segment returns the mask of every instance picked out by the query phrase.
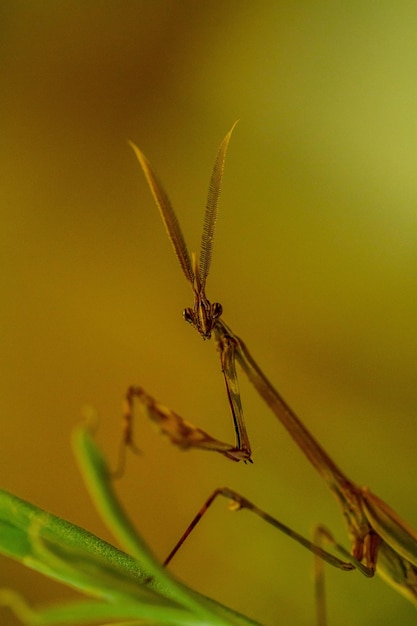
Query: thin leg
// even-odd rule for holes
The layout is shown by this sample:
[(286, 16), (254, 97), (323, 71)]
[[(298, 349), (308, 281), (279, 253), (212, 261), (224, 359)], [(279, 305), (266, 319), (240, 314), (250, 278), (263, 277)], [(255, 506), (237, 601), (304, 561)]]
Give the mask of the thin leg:
[(351, 556), (348, 562), (342, 561), (333, 555), (307, 539), (264, 511), (236, 492), (228, 488), (218, 488), (211, 494), (185, 531), (164, 562), (164, 565), (167, 565), (205, 514), (217, 496), (222, 496), (230, 500), (233, 504), (233, 509), (237, 510), (242, 509), (246, 509), (254, 513), (273, 526), (299, 543), (319, 557), (331, 565), (340, 569), (347, 571), (355, 569), (355, 565), (351, 561)]
[[(327, 617), (324, 568), (324, 560), (315, 554), (314, 559), (314, 575), (315, 587), (316, 609), (316, 620), (317, 626), (327, 626)], [(330, 531), (322, 525), (317, 525), (314, 530), (314, 544), (321, 547), (326, 543), (330, 544), (339, 552), (345, 556), (355, 569), (357, 569), (364, 575), (368, 577), (372, 577), (375, 569), (366, 567), (349, 554), (346, 549), (335, 541)]]
[[(320, 535), (320, 542), (322, 545), (325, 541), (332, 546), (337, 551), (356, 569), (361, 572), (364, 576), (370, 578), (374, 576), (375, 572), (375, 567), (368, 567), (362, 563), (357, 559), (349, 553), (349, 551), (335, 540), (331, 532), (325, 526), (319, 525), (317, 528)], [(377, 535), (375, 534), (372, 536), (377, 539)]]
[(238, 461), (247, 459), (247, 452), (230, 444), (223, 442), (212, 437), (207, 433), (186, 420), (167, 407), (158, 402), (140, 387), (130, 386), (126, 394), (123, 416), (123, 433), (120, 447), (118, 464), (113, 476), (118, 478), (123, 474), (125, 462), (125, 451), (128, 446), (135, 454), (140, 454), (140, 449), (135, 445), (133, 433), (134, 413), (134, 404), (136, 399), (151, 420), (158, 425), (162, 433), (168, 437), (171, 442), (182, 449), (195, 447), (201, 449), (219, 452), (231, 460)]
[(136, 445), (134, 439), (133, 426), (134, 428), (133, 409), (134, 399), (140, 389), (131, 385), (126, 392), (122, 420), (122, 436), (119, 447), (118, 458), (116, 469), (112, 474), (113, 479), (117, 479), (122, 477), (124, 473), (126, 462), (126, 449), (130, 448), (134, 454), (141, 455), (141, 450)]
[[(314, 577), (315, 589), (316, 611), (316, 620), (317, 626), (327, 626), (327, 617), (326, 598), (325, 587), (324, 564), (323, 560), (316, 555), (314, 555)], [(317, 526), (314, 530), (314, 543), (322, 548), (322, 534), (323, 526)]]
[(225, 327), (219, 323), (215, 328), (215, 335), (220, 357), (229, 403), (231, 409), (234, 425), (236, 437), (236, 448), (242, 451), (242, 457), (244, 461), (252, 462), (250, 442), (248, 437), (244, 420), (238, 379), (235, 365), (236, 361), (235, 350), (236, 352), (236, 341), (225, 331)]

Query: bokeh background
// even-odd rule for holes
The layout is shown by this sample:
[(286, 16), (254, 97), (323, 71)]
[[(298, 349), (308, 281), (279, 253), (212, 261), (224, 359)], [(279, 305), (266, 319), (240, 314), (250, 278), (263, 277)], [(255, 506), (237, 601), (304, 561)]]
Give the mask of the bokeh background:
[[(191, 304), (191, 293), (177, 264), (149, 192), (126, 139), (132, 139), (145, 151), (167, 188), (192, 251), (199, 247), (207, 185), (218, 145), (234, 121), (240, 118), (228, 154), (208, 296), (223, 303), (225, 321), (245, 340), (260, 365), (319, 440), (354, 481), (368, 485), (417, 529), (415, 492), (417, 461), (416, 319), (417, 203), (417, 12), (415, 2), (292, 2), (98, 1), (24, 2), (7, 0), (1, 3), (1, 142), (1, 402), (0, 475), (1, 486), (110, 540), (87, 496), (73, 458), (69, 439), (86, 403), (95, 406), (101, 415), (100, 442), (109, 458), (116, 461), (123, 393), (130, 382), (140, 384), (179, 413), (222, 439), (233, 441), (233, 432), (215, 346), (202, 340), (181, 318), (182, 309)], [(131, 457), (118, 489), (136, 525), (162, 560), (210, 491), (220, 485), (232, 486), (306, 536), (317, 522), (325, 523), (348, 545), (343, 520), (331, 493), (242, 376), (242, 394), (255, 465), (233, 464), (218, 455), (174, 450), (141, 416), (136, 429), (142, 457)], [(231, 514), (223, 502), (216, 505), (171, 566), (182, 580), (267, 625), (310, 625), (314, 620), (311, 555), (246, 513)], [(415, 608), (378, 579), (328, 571), (329, 624), (389, 626), (416, 624)], [(73, 592), (1, 558), (0, 583), (20, 590), (33, 604), (71, 598)], [(17, 623), (7, 610), (0, 609), (0, 622), (7, 626)]]

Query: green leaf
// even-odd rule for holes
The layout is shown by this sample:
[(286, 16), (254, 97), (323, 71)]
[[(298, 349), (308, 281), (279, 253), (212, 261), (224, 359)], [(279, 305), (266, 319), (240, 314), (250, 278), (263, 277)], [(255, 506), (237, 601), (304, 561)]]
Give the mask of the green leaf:
[(30, 608), (16, 592), (6, 589), (0, 590), (0, 604), (8, 605), (23, 623), (35, 626), (69, 624), (118, 623), (122, 626), (132, 626), (136, 624), (154, 624), (182, 626), (193, 625), (232, 626), (250, 626), (253, 622), (178, 582), (160, 565), (125, 513), (114, 491), (111, 476), (104, 458), (94, 442), (90, 429), (83, 427), (76, 430), (74, 438), (74, 449), (89, 492), (103, 519), (122, 545), (130, 554), (125, 553), (85, 530), (45, 511), (5, 491), (0, 491), (0, 552), (47, 576), (66, 584), (95, 599), (76, 602), (38, 610)]

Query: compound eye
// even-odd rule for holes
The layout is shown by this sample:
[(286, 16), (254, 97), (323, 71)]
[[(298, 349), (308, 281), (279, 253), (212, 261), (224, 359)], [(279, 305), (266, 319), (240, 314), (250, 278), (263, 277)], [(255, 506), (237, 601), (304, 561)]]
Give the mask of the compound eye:
[(213, 319), (217, 319), (222, 315), (223, 309), (221, 304), (216, 302), (212, 304), (212, 317)]
[(183, 312), (183, 317), (186, 322), (192, 325), (194, 325), (194, 317), (192, 309), (188, 308), (185, 308)]

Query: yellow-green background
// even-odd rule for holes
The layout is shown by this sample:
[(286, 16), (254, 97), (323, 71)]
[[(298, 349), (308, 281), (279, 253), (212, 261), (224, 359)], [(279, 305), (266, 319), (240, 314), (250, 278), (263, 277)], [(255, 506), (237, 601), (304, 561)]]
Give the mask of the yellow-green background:
[[(167, 187), (191, 249), (198, 249), (208, 179), (218, 145), (235, 119), (240, 118), (228, 155), (208, 296), (223, 303), (225, 320), (247, 343), (258, 362), (319, 440), (353, 480), (370, 486), (416, 528), (417, 412), (416, 374), (417, 146), (417, 9), (414, 2), (253, 2), (221, 1), (1, 2), (1, 165), (1, 417), (0, 486), (108, 538), (84, 490), (70, 447), (70, 434), (84, 404), (94, 404), (102, 417), (100, 440), (111, 460), (116, 458), (122, 397), (127, 384), (138, 383), (189, 419), (223, 439), (234, 439), (215, 346), (202, 340), (182, 321), (181, 310), (191, 303), (191, 292), (180, 272), (143, 177), (126, 140), (133, 139), (148, 155)], [(307, 536), (316, 522), (326, 523), (346, 543), (345, 529), (334, 498), (250, 386), (242, 379), (242, 395), (256, 463), (249, 467), (206, 453), (176, 451), (141, 417), (136, 433), (143, 457), (131, 459), (118, 489), (139, 529), (162, 559), (209, 492), (219, 484), (234, 487)], [(269, 625), (311, 625), (314, 613), (310, 554), (245, 513), (231, 514), (220, 502), (172, 564), (172, 570), (195, 587)], [(328, 577), (329, 625), (415, 625), (416, 609), (378, 579), (331, 571)], [(71, 592), (2, 558), (0, 583), (20, 590), (33, 602), (69, 597)], [(15, 624), (7, 611), (0, 610), (1, 624)]]

